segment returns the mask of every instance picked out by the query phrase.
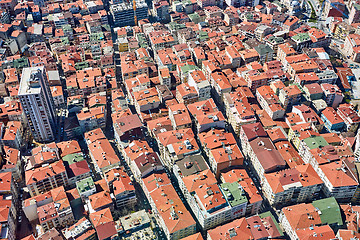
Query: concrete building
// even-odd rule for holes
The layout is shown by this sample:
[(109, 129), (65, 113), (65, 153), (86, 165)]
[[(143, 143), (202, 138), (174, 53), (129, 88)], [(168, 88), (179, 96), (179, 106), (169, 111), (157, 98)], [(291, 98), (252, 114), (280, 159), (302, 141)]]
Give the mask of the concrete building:
[(356, 132), (358, 128), (360, 122), (360, 118), (359, 114), (355, 111), (351, 105), (346, 103), (340, 105), (337, 110), (337, 114), (343, 119), (346, 126), (347, 131), (354, 132)]
[(114, 196), (116, 205), (118, 209), (122, 208), (123, 207), (132, 207), (136, 204), (137, 200), (137, 198), (134, 185), (131, 179), (124, 170), (123, 168), (117, 168), (109, 171), (105, 174), (106, 180), (109, 186), (112, 195)]
[(78, 239), (95, 240), (96, 238), (96, 233), (90, 221), (84, 217), (80, 219), (80, 220), (70, 227), (63, 230), (62, 229), (63, 236), (64, 234), (65, 239), (69, 240), (72, 239)]
[(225, 128), (225, 118), (221, 112), (217, 107), (213, 99), (209, 98), (211, 99), (200, 101), (187, 105), (187, 107), (194, 120), (197, 130), (198, 133), (206, 131), (212, 128), (223, 129)]
[(255, 47), (254, 48), (258, 54), (260, 59), (260, 63), (262, 64), (269, 61), (273, 60), (274, 52), (269, 46), (264, 44), (261, 44)]
[(102, 174), (109, 170), (113, 169), (120, 165), (120, 160), (113, 148), (101, 129), (96, 129), (86, 133), (85, 136), (86, 142), (88, 145), (89, 151), (89, 155), (94, 165), (94, 170), (100, 174)]
[(241, 215), (245, 213), (246, 205), (246, 197), (244, 201), (243, 196), (236, 196), (240, 199), (234, 198), (235, 199), (244, 204), (245, 205), (240, 204), (241, 206), (239, 212), (234, 211), (232, 215), (232, 208), (228, 201), (225, 198), (224, 194), (216, 183), (215, 177), (210, 170), (207, 170), (182, 178), (183, 183), (185, 187), (182, 189), (185, 196), (202, 229), (207, 230), (231, 220), (233, 216)]
[(31, 196), (39, 195), (40, 194), (51, 190), (58, 187), (68, 185), (68, 178), (65, 167), (62, 160), (52, 163), (49, 165), (36, 168), (29, 170), (25, 172), (25, 183), (29, 191)]
[(220, 189), (222, 192), (225, 198), (230, 205), (232, 210), (231, 211), (231, 218), (234, 219), (244, 216), (246, 212), (248, 201), (246, 194), (246, 191), (245, 191), (240, 183), (236, 182), (228, 183), (226, 182), (219, 185)]
[(346, 6), (344, 1), (342, 0), (328, 0), (330, 1), (326, 1), (324, 7), (323, 14), (326, 18), (329, 17), (342, 17), (347, 15), (343, 12), (346, 12)]
[(207, 234), (207, 239), (211, 240), (226, 239), (284, 239), (283, 233), (278, 223), (270, 212), (264, 212), (264, 213), (246, 218), (241, 218), (228, 223), (217, 227), (208, 231)]
[(263, 203), (263, 199), (253, 181), (249, 176), (245, 169), (236, 168), (226, 171), (222, 172), (220, 178), (221, 182), (226, 183), (232, 183), (236, 182), (241, 185), (242, 189), (246, 192), (247, 200), (246, 211), (245, 213), (247, 216), (250, 215), (258, 214)]
[[(173, 187), (170, 180), (165, 172), (150, 175), (147, 177), (142, 179), (143, 183), (143, 189), (146, 196), (152, 208), (153, 214), (157, 222), (164, 231), (167, 239), (172, 240), (178, 240), (193, 234), (196, 232), (196, 222), (192, 217), (190, 213), (186, 208)], [(164, 210), (164, 204), (167, 203), (167, 210)]]
[(323, 181), (325, 186), (324, 188), (324, 192), (326, 196), (336, 198), (340, 202), (349, 202), (354, 195), (356, 191), (358, 186), (358, 182), (356, 178), (351, 174), (350, 170), (344, 161), (335, 161), (330, 163), (321, 165), (319, 167), (317, 170), (319, 176)]
[(23, 136), (23, 126), (20, 121), (11, 121), (4, 125), (0, 124), (0, 135), (1, 133), (0, 142), (1, 146), (6, 146), (17, 149), (20, 149), (20, 147), (23, 147), (23, 141), (24, 143)]
[(246, 160), (246, 164), (249, 164), (252, 169), (256, 172), (259, 178), (264, 178), (264, 173), (269, 173), (277, 171), (285, 168), (286, 164), (285, 162), (269, 137), (260, 123), (256, 123), (252, 124), (242, 125), (240, 132), (240, 136), (242, 148), (243, 153)]
[[(110, 8), (110, 12), (112, 16), (114, 22), (116, 26), (118, 26), (135, 25), (134, 18), (134, 12), (133, 5), (132, 1), (130, 2), (123, 2), (115, 5), (111, 5)], [(137, 20), (145, 19), (148, 18), (148, 6), (145, 1), (141, 0), (137, 0), (139, 1), (136, 1), (136, 14)]]
[(323, 121), (328, 131), (332, 132), (336, 132), (338, 133), (342, 131), (345, 127), (346, 126), (344, 121), (337, 113), (332, 107), (328, 107), (322, 111), (321, 118)]
[(285, 112), (284, 108), (280, 105), (279, 100), (279, 99), (275, 94), (270, 87), (271, 86), (263, 86), (261, 87), (256, 89), (256, 96), (258, 100), (260, 105), (268, 114), (273, 120), (280, 119), (284, 118)]
[(324, 93), (325, 99), (324, 99), (327, 105), (336, 109), (342, 101), (343, 100), (343, 96), (341, 91), (339, 87), (337, 85), (333, 84), (324, 83), (320, 85)]
[(73, 214), (69, 201), (63, 188), (58, 188), (51, 191), (52, 193), (52, 200), (50, 203), (37, 207), (37, 213), (40, 224), (44, 231), (46, 232), (53, 228), (59, 228), (67, 226), (70, 226), (75, 222)]
[(44, 67), (34, 67), (30, 68), (24, 68), (22, 73), (18, 96), (19, 96), (20, 101), (30, 129), (35, 140), (39, 142), (46, 142), (54, 140), (55, 136), (55, 131), (56, 123), (54, 109), (54, 104), (53, 100), (46, 76), (46, 72)]
[(88, 178), (83, 179), (77, 182), (76, 183), (76, 189), (77, 189), (79, 193), (81, 198), (84, 200), (88, 198), (91, 195), (95, 193), (96, 193), (96, 188), (93, 180), (92, 177), (88, 177)]
[(155, 238), (153, 230), (151, 228), (151, 222), (149, 214), (144, 210), (141, 210), (120, 218), (119, 220), (121, 224), (122, 228), (122, 231), (117, 230), (121, 236), (126, 239), (139, 238), (143, 238), (145, 234), (149, 240), (150, 239)]
[(259, 41), (263, 41), (266, 36), (272, 33), (272, 28), (266, 25), (259, 25), (255, 30), (255, 36)]
[(299, 89), (297, 85), (291, 85), (280, 90), (279, 95), (279, 99), (282, 105), (285, 109), (291, 109), (292, 106), (300, 103), (302, 94), (301, 90)]
[[(303, 104), (299, 105), (292, 108), (292, 114), (293, 114), (299, 118), (297, 122), (293, 122), (293, 119), (288, 117), (285, 121), (290, 125), (298, 124), (311, 123), (313, 129), (318, 129), (316, 130), (320, 131), (324, 128), (324, 123), (319, 116), (314, 110), (307, 106)], [(289, 113), (288, 116), (292, 116)]]
[(111, 211), (108, 207), (104, 209), (90, 214), (89, 218), (93, 225), (96, 231), (97, 235), (97, 239), (104, 239), (102, 240), (109, 239), (116, 239), (118, 238), (118, 234), (115, 225)]
[(211, 96), (211, 87), (210, 83), (206, 78), (203, 72), (199, 70), (194, 70), (189, 73), (188, 81), (188, 85), (192, 87), (194, 87), (198, 94), (199, 100), (200, 101), (202, 101), (210, 98)]
[(355, 23), (359, 23), (360, 21), (360, 4), (356, 3), (354, 3), (351, 8), (350, 10), (349, 17), (348, 22), (349, 20), (349, 24)]
[(279, 220), (281, 224), (291, 240), (299, 239), (299, 236), (297, 234), (300, 229), (312, 228), (315, 226), (329, 225), (331, 227), (338, 227), (343, 225), (343, 223), (339, 205), (334, 198), (325, 198), (327, 199), (317, 200), (310, 204), (302, 204), (294, 205), (290, 207), (286, 207), (282, 209), (280, 215)]
[(68, 185), (71, 187), (75, 187), (76, 183), (81, 180), (90, 177), (91, 171), (89, 166), (87, 162), (84, 158), (82, 153), (72, 153), (74, 154), (69, 154), (63, 157), (63, 160), (65, 164), (67, 172), (68, 178)]
[(156, 0), (158, 1), (153, 1), (152, 5), (153, 3), (152, 13), (155, 17), (156, 16), (159, 21), (169, 21), (170, 19), (169, 8), (169, 4), (167, 1), (163, 0)]
[[(70, 203), (63, 186), (62, 186), (39, 195), (25, 200), (22, 207), (25, 215), (29, 221), (33, 221), (39, 219), (41, 225), (45, 231), (49, 230), (53, 227), (63, 227), (71, 224), (74, 222), (74, 218)], [(54, 217), (50, 215), (55, 214)]]
[(358, 34), (348, 34), (345, 38), (344, 48), (343, 52), (347, 54), (347, 57), (356, 62), (360, 62), (360, 53), (359, 49), (360, 43), (360, 35)]
[[(250, 103), (248, 99), (238, 92), (228, 93), (224, 94), (224, 103), (226, 111), (227, 121), (231, 124), (236, 135), (238, 136), (242, 125), (250, 123), (255, 123), (257, 119), (256, 118), (255, 112), (252, 108)], [(246, 92), (250, 94), (250, 98), (255, 99), (254, 95), (250, 92), (249, 88), (244, 88)]]
[(275, 173), (271, 173), (265, 174), (263, 184), (262, 182), (262, 187), (264, 195), (268, 200), (271, 205), (278, 206), (282, 206), (294, 203), (298, 203), (305, 202), (317, 197), (323, 185), (322, 181), (310, 164), (305, 165), (300, 165), (293, 168), (280, 171)]
[(0, 173), (0, 177), (2, 184), (1, 183), (0, 195), (1, 199), (3, 199), (0, 203), (0, 210), (2, 217), (0, 223), (2, 227), (1, 232), (1, 236), (6, 238), (10, 240), (16, 240), (16, 235), (18, 211), (19, 206), (18, 205), (19, 201), (18, 200), (18, 196), (17, 185), (14, 180), (11, 172), (6, 172), (4, 173)]

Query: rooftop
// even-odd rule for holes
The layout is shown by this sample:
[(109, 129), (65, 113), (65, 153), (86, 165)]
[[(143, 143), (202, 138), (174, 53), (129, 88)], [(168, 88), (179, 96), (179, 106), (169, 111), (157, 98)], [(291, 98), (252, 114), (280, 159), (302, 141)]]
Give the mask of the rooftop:
[(311, 149), (313, 149), (323, 147), (328, 145), (328, 144), (325, 139), (321, 136), (312, 136), (303, 140), (307, 146)]
[(244, 191), (242, 187), (238, 182), (234, 182), (230, 183), (225, 182), (225, 183), (220, 184), (221, 189), (226, 199), (232, 207), (235, 207), (245, 203), (248, 201)]
[(130, 229), (136, 228), (143, 225), (150, 224), (150, 219), (148, 213), (144, 210), (140, 210), (129, 215), (122, 217), (119, 219), (124, 230), (125, 231), (132, 230)]
[(95, 185), (93, 180), (92, 177), (87, 177), (89, 178), (86, 178), (77, 182), (76, 183), (76, 187), (81, 195), (83, 193), (90, 190), (91, 189), (95, 189)]
[(41, 87), (40, 78), (44, 77), (42, 76), (41, 75), (44, 70), (44, 67), (43, 66), (39, 67), (24, 68), (21, 77), (19, 91), (18, 95), (39, 94), (41, 90)]

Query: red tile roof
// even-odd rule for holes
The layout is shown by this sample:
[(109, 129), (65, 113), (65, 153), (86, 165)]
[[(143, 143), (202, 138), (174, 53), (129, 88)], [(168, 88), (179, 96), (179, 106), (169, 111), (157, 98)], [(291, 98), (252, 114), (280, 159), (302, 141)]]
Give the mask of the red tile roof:
[(62, 160), (60, 160), (56, 162), (49, 165), (49, 166), (32, 169), (25, 172), (25, 180), (27, 185), (37, 182), (62, 173), (66, 171)]
[(267, 137), (267, 134), (263, 127), (262, 128), (261, 123), (255, 123), (251, 124), (247, 124), (242, 126), (242, 130), (243, 130), (248, 140), (249, 141), (250, 141), (258, 137)]
[(299, 240), (305, 240), (328, 239), (335, 239), (335, 234), (329, 225), (326, 225), (322, 226), (314, 226), (310, 228), (308, 228), (300, 229), (296, 231), (296, 235), (297, 235)]
[(99, 240), (103, 240), (113, 236), (117, 234), (117, 233), (111, 212), (109, 208), (107, 208), (94, 213), (91, 213), (89, 217), (96, 230)]

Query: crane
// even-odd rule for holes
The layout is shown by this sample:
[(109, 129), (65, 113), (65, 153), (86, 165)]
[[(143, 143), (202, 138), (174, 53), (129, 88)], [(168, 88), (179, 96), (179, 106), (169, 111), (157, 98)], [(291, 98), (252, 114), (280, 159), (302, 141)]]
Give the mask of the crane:
[(136, 8), (136, 0), (133, 0), (133, 4), (134, 14), (134, 21), (135, 25), (137, 25), (137, 21)]

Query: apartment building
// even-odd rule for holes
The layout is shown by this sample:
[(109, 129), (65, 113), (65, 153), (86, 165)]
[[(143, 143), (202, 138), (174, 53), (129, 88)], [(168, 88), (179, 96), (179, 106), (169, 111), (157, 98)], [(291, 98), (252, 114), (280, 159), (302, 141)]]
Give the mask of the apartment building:
[(188, 83), (190, 87), (194, 87), (196, 90), (198, 95), (199, 101), (202, 101), (210, 98), (211, 96), (211, 87), (210, 83), (206, 78), (203, 72), (203, 71), (198, 70), (194, 70), (189, 73), (188, 82), (186, 83)]
[(11, 172), (15, 182), (19, 184), (23, 179), (23, 174), (24, 170), (22, 161), (21, 160), (21, 154), (19, 150), (18, 149), (14, 149), (4, 145), (3, 150), (2, 160), (4, 164), (0, 172)]
[(279, 99), (275, 94), (270, 87), (271, 86), (263, 86), (261, 87), (256, 89), (256, 96), (262, 109), (264, 109), (273, 120), (280, 119), (281, 119), (285, 116), (285, 111), (279, 102)]
[(333, 132), (340, 132), (345, 128), (345, 124), (344, 121), (337, 113), (332, 107), (327, 107), (322, 111), (321, 118), (324, 122), (324, 124), (328, 131)]
[[(130, 78), (125, 80), (125, 87), (127, 94), (128, 97), (130, 101), (130, 103), (133, 103), (134, 101), (133, 97), (133, 93), (138, 91), (143, 90), (150, 88), (150, 80), (147, 74), (140, 74), (135, 77)], [(167, 85), (165, 82), (163, 84)], [(161, 69), (158, 71), (162, 71)]]
[(59, 227), (70, 226), (74, 221), (74, 217), (73, 217), (71, 208), (69, 202), (65, 203), (67, 202), (62, 201), (60, 206), (59, 207), (60, 203), (56, 204), (56, 202), (52, 202), (48, 204), (38, 207), (37, 210), (40, 224), (44, 231), (45, 232), (55, 227)]
[(221, 182), (226, 183), (231, 183), (236, 182), (241, 185), (242, 189), (246, 192), (247, 200), (246, 210), (245, 214), (246, 216), (251, 215), (258, 214), (263, 203), (263, 199), (259, 191), (255, 185), (252, 178), (251, 179), (245, 169), (238, 168), (234, 168), (229, 170), (225, 171), (222, 172), (220, 178)]
[(207, 239), (214, 240), (221, 239), (225, 237), (231, 239), (236, 239), (240, 238), (249, 239), (279, 239), (283, 238), (283, 233), (280, 229), (279, 223), (274, 220), (274, 218), (270, 212), (266, 212), (264, 213), (246, 218), (240, 218), (228, 223), (217, 227), (208, 231), (207, 234)]
[(360, 4), (356, 3), (355, 2), (349, 10), (350, 11), (349, 16), (349, 24), (355, 23), (359, 23), (360, 21)]
[(69, 200), (63, 186), (62, 186), (44, 193), (25, 200), (23, 204), (22, 208), (25, 214), (29, 221), (39, 220), (41, 226), (45, 232), (49, 230), (54, 227), (64, 227), (72, 225), (75, 221), (73, 213), (70, 204)]
[(241, 143), (243, 152), (245, 156), (246, 161), (257, 174), (259, 178), (263, 178), (265, 173), (269, 173), (285, 168), (286, 164), (284, 160), (276, 149), (273, 143), (259, 122), (253, 124), (249, 124), (241, 126), (240, 135)]
[(198, 137), (200, 141), (204, 152), (209, 158), (211, 150), (219, 149), (220, 148), (229, 147), (237, 144), (234, 136), (232, 133), (222, 129), (212, 129), (208, 131), (200, 133)]
[(291, 107), (300, 103), (301, 102), (302, 92), (297, 85), (290, 85), (290, 86), (280, 89), (279, 96), (279, 100), (284, 108), (285, 109), (291, 109)]
[(86, 199), (88, 199), (88, 197), (96, 193), (96, 187), (92, 177), (89, 177), (76, 182), (76, 188), (82, 200), (85, 202)]
[(91, 222), (87, 219), (84, 217), (83, 217), (73, 225), (70, 227), (63, 230), (62, 232), (65, 238), (65, 239), (69, 240), (75, 238), (73, 239), (81, 238), (79, 239), (83, 238), (87, 240), (95, 240), (96, 238), (96, 232), (92, 226)]
[(179, 160), (189, 155), (200, 153), (200, 149), (194, 137), (194, 132), (189, 128), (184, 129), (176, 130), (159, 133), (156, 137), (158, 144), (161, 156), (160, 156), (163, 161), (163, 164), (170, 169), (172, 169), (174, 163)]
[[(144, 188), (143, 188), (146, 196), (152, 208), (153, 213), (157, 222), (163, 229), (167, 238), (171, 240), (177, 240), (191, 235), (196, 232), (196, 223), (189, 212), (185, 207), (172, 185), (170, 180), (167, 176), (165, 172), (150, 175), (147, 177), (142, 179)], [(164, 203), (167, 203), (168, 207), (164, 208)]]
[[(301, 104), (302, 105), (294, 106), (293, 105), (292, 112), (300, 118), (299, 121), (296, 122), (296, 124), (299, 124), (310, 123), (312, 127), (315, 131), (316, 128), (319, 132), (323, 129), (324, 125), (324, 122), (314, 110), (308, 106)], [(287, 123), (289, 123), (292, 125), (291, 119), (286, 119)]]
[(145, 1), (137, 0), (139, 1), (131, 2), (122, 2), (111, 6), (110, 11), (111, 15), (116, 26), (120, 26), (133, 25), (135, 24), (134, 19), (135, 14), (134, 11), (133, 4), (136, 4), (136, 14), (137, 20), (145, 19), (148, 18), (148, 6)]
[(54, 104), (49, 85), (47, 79), (46, 72), (44, 67), (35, 67), (31, 68), (24, 68), (22, 74), (19, 89), (18, 95), (25, 115), (33, 136), (36, 141), (41, 142), (48, 142), (54, 140), (55, 136), (55, 128), (56, 124), (54, 108)]
[(340, 202), (349, 202), (354, 195), (357, 189), (358, 185), (358, 181), (356, 177), (352, 173), (348, 166), (341, 160), (339, 161), (334, 161), (327, 164), (320, 165), (317, 170), (319, 177), (323, 180), (324, 184), (324, 192), (326, 196), (336, 198)]
[(337, 112), (337, 114), (343, 119), (346, 126), (347, 131), (354, 132), (356, 132), (358, 128), (360, 121), (360, 117), (359, 115), (353, 108), (350, 104), (342, 104), (338, 107)]
[(106, 180), (113, 195), (114, 195), (115, 201), (117, 208), (128, 207), (132, 207), (136, 204), (137, 200), (137, 198), (134, 185), (132, 181), (123, 168), (116, 168), (118, 169), (113, 169), (109, 171), (105, 174)]
[(309, 228), (316, 226), (328, 225), (335, 228), (343, 225), (340, 209), (338, 204), (334, 198), (325, 198), (327, 199), (318, 200), (308, 204), (304, 203), (283, 208), (280, 215), (279, 220), (285, 231), (287, 233), (291, 240), (299, 239), (298, 232), (299, 234), (299, 230)]
[(76, 114), (77, 119), (79, 123), (80, 128), (83, 133), (94, 130), (94, 129), (99, 128), (105, 128), (106, 126), (106, 115), (107, 111), (106, 110), (106, 106), (97, 106), (99, 107), (90, 108), (86, 107), (82, 109), (79, 113)]
[(4, 200), (0, 202), (0, 209), (3, 217), (1, 221), (2, 231), (7, 237), (10, 240), (15, 240), (16, 238), (17, 223), (19, 205), (18, 190), (18, 186), (13, 177), (13, 174), (10, 172), (6, 172), (4, 173), (0, 173), (0, 178), (2, 183), (0, 190), (0, 196)]
[(160, 104), (160, 99), (158, 95), (158, 93), (155, 87), (154, 87), (134, 92), (133, 93), (134, 103), (136, 111), (140, 114), (142, 112), (147, 112), (158, 108)]
[(75, 187), (76, 183), (77, 182), (88, 177), (90, 177), (91, 173), (90, 167), (89, 166), (82, 153), (72, 153), (74, 154), (69, 154), (63, 157), (63, 160), (65, 164), (67, 172), (68, 178), (68, 185), (71, 187)]
[(332, 107), (336, 109), (342, 101), (343, 100), (343, 96), (341, 91), (338, 86), (333, 84), (324, 83), (320, 85), (324, 93), (324, 95), (325, 99), (324, 99), (328, 106)]
[(318, 82), (319, 81), (319, 77), (314, 72), (310, 72), (308, 73), (304, 73), (296, 74), (294, 77), (294, 82), (300, 84), (302, 86), (306, 85), (304, 84), (309, 84)]
[(222, 113), (217, 107), (213, 99), (206, 99), (208, 100), (199, 101), (188, 105), (187, 107), (190, 113), (193, 118), (197, 128), (198, 133), (206, 131), (212, 128), (218, 128), (224, 129), (225, 127), (225, 118)]
[(109, 141), (105, 136), (102, 130), (98, 128), (85, 134), (85, 139), (89, 149), (89, 154), (92, 161), (94, 165), (95, 169), (99, 174), (103, 174), (103, 173), (116, 167), (120, 165), (120, 160), (111, 145)]
[(66, 186), (68, 183), (68, 178), (66, 170), (62, 160), (46, 165), (28, 170), (25, 173), (25, 183), (32, 197), (43, 193), (55, 188), (62, 186)]
[(277, 56), (277, 60), (281, 61), (282, 63), (283, 64), (284, 64), (286, 60), (285, 59), (286, 57), (296, 55), (297, 53), (295, 49), (288, 43), (285, 43), (278, 46)]
[(212, 170), (216, 177), (219, 177), (221, 172), (225, 170), (230, 168), (243, 166), (244, 158), (242, 154), (240, 149), (237, 144), (232, 144), (234, 145), (225, 146), (218, 148), (210, 150), (209, 157), (209, 162)]
[(182, 83), (176, 87), (176, 98), (179, 103), (187, 105), (198, 101), (199, 97), (195, 87), (191, 86), (190, 87), (188, 83)]
[(89, 218), (96, 231), (97, 237), (99, 239), (115, 239), (118, 237), (118, 233), (115, 226), (115, 221), (114, 223), (113, 217), (109, 208), (104, 209), (97, 212), (94, 212), (89, 215)]
[(249, 101), (248, 98), (245, 97), (238, 92), (234, 92), (230, 93), (224, 94), (224, 103), (226, 111), (226, 115), (228, 119), (228, 122), (231, 124), (236, 135), (239, 135), (240, 129), (242, 125), (250, 123), (255, 123), (256, 121), (255, 111), (253, 110)]
[(360, 52), (358, 48), (359, 48), (360, 44), (360, 35), (358, 34), (349, 34), (345, 39), (344, 48), (344, 52), (346, 52), (351, 59), (356, 62), (359, 62), (360, 60)]
[(176, 104), (169, 106), (169, 119), (170, 119), (174, 130), (177, 129), (190, 128), (192, 125), (192, 121), (189, 112), (186, 107), (185, 104), (181, 103), (177, 104)]
[[(113, 197), (108, 190), (108, 189), (104, 190), (90, 195), (86, 201), (86, 205), (85, 207), (89, 213), (91, 213), (98, 212), (102, 210), (109, 209), (112, 211), (114, 211), (114, 204)], [(105, 184), (108, 184), (105, 182), (104, 180)], [(105, 186), (108, 188), (107, 185)]]
[(271, 205), (278, 206), (282, 206), (297, 203), (305, 202), (310, 201), (318, 196), (320, 191), (323, 186), (323, 182), (309, 163), (305, 165), (299, 165), (293, 168), (280, 171), (273, 173), (269, 173), (265, 174), (262, 185), (264, 195), (268, 200)]
[(143, 135), (143, 129), (142, 131), (143, 126), (139, 117), (137, 114), (125, 114), (122, 116), (117, 118), (115, 122), (113, 122), (114, 130), (114, 136), (118, 143), (123, 143), (121, 144), (127, 143), (131, 140), (142, 137)]
[(0, 133), (1, 135), (0, 140), (0, 144), (3, 146), (8, 146), (12, 148), (19, 149), (21, 148), (19, 147), (23, 147), (23, 131), (24, 131), (22, 123), (19, 121), (10, 121), (5, 125), (4, 123), (1, 128), (1, 125), (0, 128)]
[[(209, 169), (182, 178), (181, 189), (194, 214), (199, 222), (202, 229), (206, 230), (221, 224), (228, 221), (232, 219), (232, 207), (225, 198), (223, 193), (220, 189), (218, 185), (215, 177), (213, 173)], [(234, 213), (241, 215), (241, 214), (245, 214), (246, 205), (246, 201), (244, 201), (244, 205), (240, 208), (244, 210), (239, 210), (239, 212), (234, 211)], [(235, 196), (242, 199), (241, 202), (243, 202), (242, 196)]]
[(132, 154), (130, 158), (130, 167), (134, 176), (134, 177), (137, 181), (137, 182), (141, 183), (141, 178), (145, 177), (152, 173), (164, 170), (164, 167), (157, 153), (153, 152), (150, 149), (149, 153), (145, 148), (144, 150), (140, 150), (137, 155)]
[(211, 86), (213, 87), (212, 90), (212, 95), (217, 102), (221, 104), (223, 104), (223, 100), (224, 94), (229, 93), (231, 92), (232, 88), (231, 84), (230, 84), (229, 80), (226, 76), (226, 75), (221, 72), (215, 72), (211, 74), (210, 79)]

